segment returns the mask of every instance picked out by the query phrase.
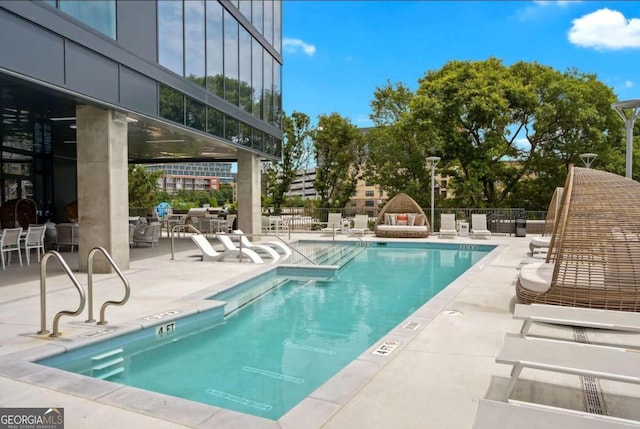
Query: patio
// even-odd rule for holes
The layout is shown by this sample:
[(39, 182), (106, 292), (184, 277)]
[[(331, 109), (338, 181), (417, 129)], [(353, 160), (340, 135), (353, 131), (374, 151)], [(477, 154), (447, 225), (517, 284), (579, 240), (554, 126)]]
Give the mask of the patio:
[[(510, 367), (494, 363), (505, 334), (518, 332), (522, 323), (511, 318), (515, 292), (514, 287), (519, 268), (526, 256), (530, 239), (495, 235), (487, 240), (458, 239), (444, 240), (432, 237), (418, 241), (499, 245), (495, 250), (382, 339), (400, 341), (400, 346), (387, 356), (371, 355), (378, 342), (277, 422), (106, 382), (95, 383), (90, 379), (35, 365), (24, 360), (35, 348), (45, 344), (57, 349), (83, 340), (80, 335), (104, 329), (114, 329), (121, 332), (139, 328), (143, 317), (171, 310), (187, 314), (208, 308), (202, 297), (275, 267), (269, 264), (225, 263), (197, 263), (198, 251), (188, 238), (176, 239), (176, 260), (169, 261), (169, 240), (163, 237), (155, 248), (131, 249), (131, 268), (125, 272), (132, 288), (131, 300), (125, 306), (107, 308), (107, 326), (84, 323), (86, 312), (77, 318), (62, 317), (61, 322), (62, 337), (55, 339), (36, 334), (39, 327), (39, 265), (12, 266), (0, 273), (0, 390), (11, 393), (0, 396), (0, 407), (65, 407), (66, 428), (93, 426), (98, 428), (179, 427), (350, 428), (472, 428), (478, 399), (485, 397), (499, 398), (508, 383)], [(512, 398), (584, 410), (591, 397), (584, 394), (583, 382), (579, 377), (524, 370)], [(640, 420), (640, 410), (635, 406), (640, 396), (640, 387), (595, 380), (596, 391), (607, 414)], [(67, 277), (61, 275), (56, 263), (50, 262), (48, 280), (48, 327), (55, 310), (63, 309), (63, 303), (77, 303), (78, 296)], [(94, 279), (95, 303), (122, 297), (122, 284), (115, 274), (99, 274)], [(638, 336), (586, 329), (589, 340), (640, 346)], [(567, 327), (535, 326), (531, 332), (574, 339), (575, 331)], [(293, 239), (331, 239), (319, 234), (292, 234)], [(77, 269), (77, 252), (64, 255), (72, 269)], [(420, 323), (416, 330), (402, 328), (408, 322)], [(86, 286), (86, 274), (79, 274), (80, 283)], [(382, 241), (367, 234), (365, 240)], [(340, 239), (355, 239), (344, 235)]]

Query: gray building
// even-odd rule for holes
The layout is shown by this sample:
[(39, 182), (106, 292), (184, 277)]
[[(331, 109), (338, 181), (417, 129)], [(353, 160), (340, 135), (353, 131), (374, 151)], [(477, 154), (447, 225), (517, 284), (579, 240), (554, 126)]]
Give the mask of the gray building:
[[(246, 231), (260, 231), (260, 160), (281, 157), (281, 3), (277, 0), (252, 1), (202, 0), (175, 1), (115, 0), (91, 1), (49, 0), (45, 1), (0, 1), (0, 165), (0, 205), (23, 196), (35, 200), (39, 213), (52, 215), (54, 221), (64, 221), (64, 207), (76, 200), (80, 227), (80, 261), (93, 246), (104, 246), (122, 267), (128, 267), (127, 200), (127, 163), (204, 162), (238, 162), (239, 226)], [(106, 188), (110, 192), (94, 192)]]

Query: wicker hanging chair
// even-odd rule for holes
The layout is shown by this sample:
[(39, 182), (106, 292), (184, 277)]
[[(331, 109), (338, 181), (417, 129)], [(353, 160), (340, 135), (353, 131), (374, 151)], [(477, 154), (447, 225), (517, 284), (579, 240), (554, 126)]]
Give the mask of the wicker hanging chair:
[[(374, 231), (376, 236), (380, 237), (401, 238), (425, 238), (429, 236), (430, 228), (426, 215), (417, 203), (408, 194), (400, 193), (387, 202), (380, 212), (376, 221)], [(403, 213), (421, 215), (424, 220), (424, 224), (422, 227), (400, 226), (389, 228), (381, 228), (385, 223), (385, 214), (394, 214), (398, 214)]]
[(7, 200), (1, 208), (0, 206), (0, 225), (4, 228), (14, 228), (21, 227), (25, 229), (31, 224), (37, 224), (37, 206), (34, 200), (26, 198)]
[(614, 174), (591, 169), (572, 167), (566, 181), (558, 216), (555, 223), (545, 269), (552, 270), (551, 280), (547, 290), (537, 292), (527, 287), (521, 276), (516, 287), (518, 301), (522, 303), (539, 303), (630, 311), (640, 311), (640, 183)]

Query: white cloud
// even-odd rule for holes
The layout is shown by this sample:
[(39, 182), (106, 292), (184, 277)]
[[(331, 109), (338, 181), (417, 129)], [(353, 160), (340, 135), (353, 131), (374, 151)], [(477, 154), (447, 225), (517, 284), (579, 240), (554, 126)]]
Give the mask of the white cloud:
[(525, 20), (536, 19), (542, 17), (552, 9), (548, 6), (565, 8), (571, 5), (581, 3), (581, 0), (535, 0), (527, 6), (517, 11), (518, 19)]
[(283, 49), (285, 52), (295, 54), (301, 50), (305, 54), (309, 56), (313, 56), (315, 54), (316, 48), (314, 45), (308, 44), (301, 40), (302, 39), (283, 38), (282, 43)]
[(629, 80), (626, 80), (624, 85), (626, 89), (627, 88), (630, 88), (634, 86), (633, 82)]
[(566, 7), (570, 5), (571, 4), (579, 3), (581, 1), (577, 0), (536, 0), (538, 1), (534, 1), (534, 3), (543, 7), (551, 5), (553, 5), (561, 7)]
[(572, 21), (572, 27), (569, 31), (568, 36), (569, 41), (578, 46), (595, 48), (601, 50), (631, 48), (640, 48), (640, 18), (626, 19), (622, 13), (606, 8), (604, 8)]

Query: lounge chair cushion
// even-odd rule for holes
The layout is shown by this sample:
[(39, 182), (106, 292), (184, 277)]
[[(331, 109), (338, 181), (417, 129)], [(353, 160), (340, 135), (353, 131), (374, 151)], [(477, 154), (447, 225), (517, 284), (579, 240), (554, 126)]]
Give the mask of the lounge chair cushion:
[(519, 281), (521, 286), (533, 292), (542, 293), (546, 292), (550, 288), (553, 275), (554, 263), (538, 262), (529, 264), (523, 265), (520, 271)]

